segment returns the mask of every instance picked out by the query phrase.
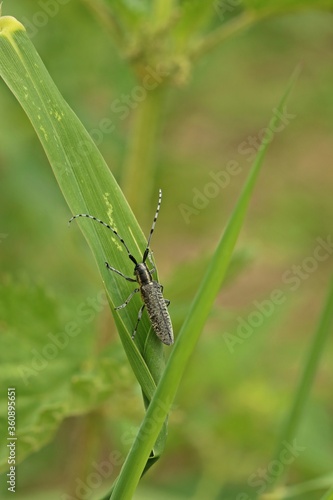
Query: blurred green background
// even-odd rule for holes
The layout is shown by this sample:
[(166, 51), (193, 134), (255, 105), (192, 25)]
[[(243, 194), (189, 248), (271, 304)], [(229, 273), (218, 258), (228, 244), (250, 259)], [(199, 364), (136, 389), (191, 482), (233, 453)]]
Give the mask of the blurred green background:
[[(250, 166), (249, 142), (255, 142), (268, 122), (294, 68), (301, 63), (302, 72), (286, 108), (286, 126), (275, 134), (243, 229), (231, 271), (184, 378), (170, 419), (168, 443), (164, 456), (142, 480), (135, 498), (176, 498), (245, 500), (267, 491), (272, 473), (260, 479), (269, 466), (281, 425), (292, 400), (302, 363), (318, 320), (333, 267), (333, 252), (329, 246), (322, 261), (311, 259), (321, 239), (332, 238), (333, 191), (332, 148), (333, 112), (331, 51), (333, 40), (333, 15), (312, 10), (264, 20), (232, 38), (195, 64), (186, 79), (169, 91), (157, 151), (153, 194), (144, 228), (146, 234), (155, 209), (158, 187), (163, 188), (163, 205), (152, 245), (177, 335), (205, 266), (241, 189)], [(123, 461), (143, 413), (140, 392), (124, 356), (94, 263), (78, 228), (66, 226), (70, 215), (32, 126), (3, 81), (0, 85), (0, 125), (1, 211), (0, 215), (1, 283), (0, 348), (2, 391), (15, 384), (19, 403), (18, 426), (23, 425), (17, 451), (27, 458), (18, 466), (18, 498), (74, 498), (77, 485), (87, 485), (87, 477), (115, 450)], [(67, 2), (37, 30), (33, 22), (39, 12), (45, 13), (45, 4), (26, 0), (3, 4), (3, 15), (13, 15), (26, 26), (37, 49), (63, 95), (95, 138), (103, 119), (111, 119), (116, 127), (96, 141), (114, 175), (121, 181), (132, 113), (124, 121), (110, 108), (115, 100), (131, 93), (137, 84), (130, 69), (90, 10), (79, 0)], [(330, 473), (333, 461), (332, 342), (327, 346), (296, 441), (303, 450), (292, 460), (287, 483), (296, 484)], [(226, 334), (236, 336), (240, 323), (247, 325), (276, 288), (282, 291), (283, 303), (274, 307), (231, 348)], [(80, 333), (65, 346), (49, 353), (44, 367), (41, 353), (51, 335), (61, 334), (73, 322)], [(93, 496), (107, 490), (119, 469), (119, 463), (100, 484), (90, 485)], [(211, 185), (213, 174), (223, 176), (232, 163), (238, 171), (224, 186)], [(319, 500), (322, 490), (295, 497)], [(1, 416), (5, 416), (6, 394), (1, 394)], [(7, 498), (6, 484), (2, 475), (0, 494)], [(217, 7), (212, 22), (222, 22)], [(295, 272), (303, 273), (296, 286)]]

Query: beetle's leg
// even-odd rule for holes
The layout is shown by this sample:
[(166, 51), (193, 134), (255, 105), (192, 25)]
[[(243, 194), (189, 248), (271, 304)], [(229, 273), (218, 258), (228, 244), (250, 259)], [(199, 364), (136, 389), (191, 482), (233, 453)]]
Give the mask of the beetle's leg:
[(108, 270), (112, 271), (118, 274), (124, 278), (128, 281), (132, 282), (136, 282), (137, 280), (130, 277), (125, 276), (123, 273), (109, 265), (108, 262), (105, 262), (105, 264)]
[(127, 306), (127, 305), (130, 301), (135, 293), (138, 293), (140, 291), (139, 288), (135, 288), (137, 289), (134, 289), (124, 303), (119, 306), (115, 307), (115, 310), (118, 310), (123, 308)]
[(138, 313), (137, 324), (136, 322), (135, 328), (132, 335), (132, 339), (134, 339), (135, 336), (137, 331), (138, 326), (142, 316), (143, 311), (145, 307), (145, 304), (143, 304), (140, 309)]

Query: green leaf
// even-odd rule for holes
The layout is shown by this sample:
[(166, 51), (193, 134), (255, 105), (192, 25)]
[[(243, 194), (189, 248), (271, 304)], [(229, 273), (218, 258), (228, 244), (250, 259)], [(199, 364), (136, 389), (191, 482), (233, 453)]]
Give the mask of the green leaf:
[[(0, 334), (1, 338), (0, 361), (0, 385), (3, 389), (0, 396), (0, 410), (1, 436), (7, 436), (7, 387), (15, 387), (16, 393), (17, 434), (19, 444), (17, 451), (17, 464), (50, 441), (64, 418), (86, 413), (97, 407), (108, 398), (113, 388), (113, 380), (120, 367), (116, 354), (117, 346), (113, 346), (113, 357), (102, 354), (96, 359), (93, 354), (97, 340), (91, 334), (92, 319), (88, 322), (83, 316), (70, 314), (70, 322), (52, 296), (40, 285), (35, 285), (19, 280), (14, 281), (8, 280), (0, 286)], [(6, 446), (0, 447), (0, 472), (8, 469)]]
[[(68, 217), (77, 213), (89, 213), (103, 220), (115, 228), (124, 239), (134, 255), (139, 259), (146, 245), (146, 240), (124, 196), (96, 146), (77, 117), (62, 97), (27, 35), (24, 27), (14, 17), (0, 17), (0, 74), (16, 97), (27, 114), (39, 137), (70, 210)], [(113, 234), (104, 227), (88, 219), (80, 219), (68, 229), (68, 239), (80, 227), (92, 251), (104, 284), (121, 340), (133, 370), (148, 401), (153, 394), (164, 363), (163, 348), (151, 328), (147, 317), (143, 317), (134, 343), (131, 337), (141, 303), (137, 293), (127, 307), (117, 312), (113, 308), (123, 303), (133, 289), (133, 285), (114, 273), (108, 271), (105, 266), (105, 260), (128, 276), (133, 274), (133, 266), (124, 248)], [(62, 251), (60, 243), (58, 251)]]

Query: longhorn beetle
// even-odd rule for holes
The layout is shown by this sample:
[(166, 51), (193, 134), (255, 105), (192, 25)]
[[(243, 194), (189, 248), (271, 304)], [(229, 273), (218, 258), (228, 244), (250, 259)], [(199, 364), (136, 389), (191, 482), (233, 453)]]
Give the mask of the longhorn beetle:
[(158, 338), (165, 344), (170, 346), (174, 341), (171, 319), (167, 309), (167, 307), (171, 302), (163, 297), (163, 286), (152, 278), (155, 267), (149, 271), (146, 261), (148, 256), (150, 260), (150, 251), (149, 247), (151, 239), (159, 213), (162, 199), (162, 191), (160, 188), (157, 207), (145, 249), (143, 253), (142, 262), (138, 262), (129, 250), (128, 246), (120, 235), (112, 227), (101, 220), (89, 214), (79, 214), (72, 216), (68, 223), (71, 223), (75, 218), (82, 217), (90, 218), (104, 226), (115, 234), (125, 248), (129, 258), (134, 264), (134, 273), (135, 279), (125, 275), (120, 271), (109, 265), (109, 263), (105, 262), (107, 269), (116, 273), (124, 278), (128, 281), (138, 283), (138, 287), (134, 289), (124, 303), (114, 309), (118, 310), (127, 306), (134, 294), (140, 292), (142, 297), (143, 303), (138, 313), (137, 321), (131, 338), (134, 339), (145, 306), (153, 328)]

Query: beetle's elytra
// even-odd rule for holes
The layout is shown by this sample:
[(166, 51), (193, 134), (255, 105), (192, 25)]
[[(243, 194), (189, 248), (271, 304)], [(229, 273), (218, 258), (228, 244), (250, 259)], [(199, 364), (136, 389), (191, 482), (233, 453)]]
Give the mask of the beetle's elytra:
[(134, 274), (135, 278), (128, 277), (118, 270), (114, 268), (105, 262), (106, 267), (110, 270), (120, 275), (128, 281), (138, 283), (138, 287), (134, 289), (124, 303), (115, 308), (118, 310), (126, 307), (134, 294), (140, 292), (143, 302), (143, 304), (138, 313), (137, 321), (132, 336), (134, 338), (145, 306), (153, 328), (158, 338), (165, 344), (170, 346), (174, 341), (171, 319), (167, 309), (170, 301), (163, 297), (163, 286), (153, 279), (152, 275), (156, 268), (149, 270), (146, 261), (150, 253), (149, 247), (152, 235), (154, 231), (161, 204), (162, 196), (162, 191), (160, 188), (158, 203), (154, 218), (145, 249), (143, 253), (142, 262), (138, 262), (131, 253), (122, 237), (112, 227), (101, 220), (89, 214), (78, 214), (73, 216), (69, 221), (70, 222), (79, 217), (86, 217), (98, 222), (113, 232), (117, 237), (125, 248), (130, 259), (134, 264)]

